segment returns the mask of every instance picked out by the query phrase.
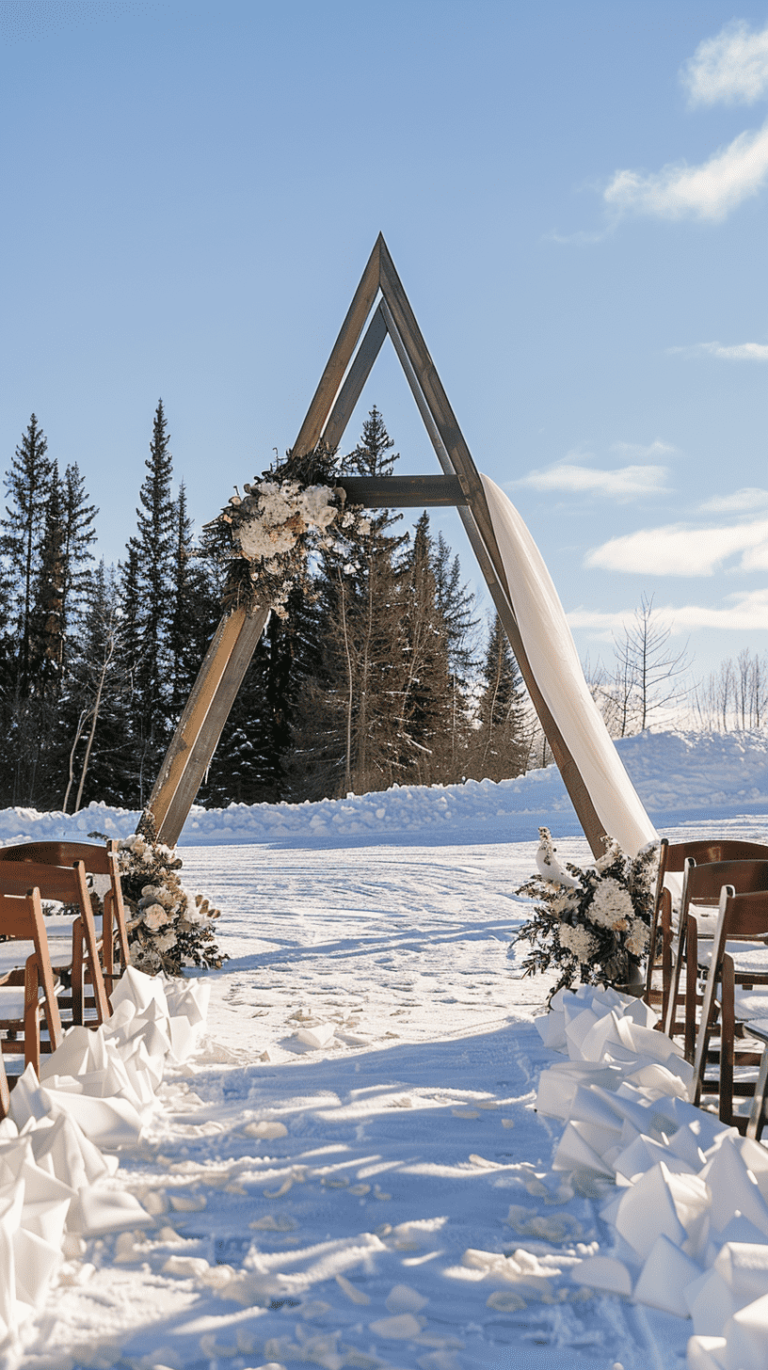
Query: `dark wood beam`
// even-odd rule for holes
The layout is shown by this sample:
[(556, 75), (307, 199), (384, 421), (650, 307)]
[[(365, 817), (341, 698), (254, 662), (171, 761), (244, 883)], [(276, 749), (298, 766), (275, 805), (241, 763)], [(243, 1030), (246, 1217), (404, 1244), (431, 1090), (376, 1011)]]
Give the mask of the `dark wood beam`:
[(379, 307), (373, 315), (367, 331), (357, 351), (336, 399), (330, 416), (322, 434), (322, 442), (334, 452), (340, 444), (345, 430), (387, 334), (387, 324)]
[(341, 477), (337, 483), (345, 490), (348, 502), (370, 508), (395, 507), (441, 507), (467, 505), (467, 500), (458, 477), (447, 475), (416, 475), (410, 476), (356, 477)]
[(379, 289), (379, 258), (383, 237), (379, 235), (354, 296), (293, 448), (298, 455), (305, 455), (315, 450), (350, 361), (357, 345)]
[(153, 817), (158, 839), (170, 846), (175, 846), (212, 758), (251, 658), (269, 617), (269, 609), (258, 609), (250, 615), (243, 609), (237, 609), (220, 621), (167, 752), (147, 806)]

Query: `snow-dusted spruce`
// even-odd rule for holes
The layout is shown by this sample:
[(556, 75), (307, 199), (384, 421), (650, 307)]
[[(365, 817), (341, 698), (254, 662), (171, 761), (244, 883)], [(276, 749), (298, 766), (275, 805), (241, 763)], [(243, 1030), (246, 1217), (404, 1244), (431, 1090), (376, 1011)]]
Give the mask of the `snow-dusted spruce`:
[(530, 942), (532, 949), (523, 962), (524, 974), (535, 974), (554, 967), (560, 972), (550, 998), (561, 988), (570, 988), (578, 976), (583, 983), (614, 987), (629, 984), (648, 947), (658, 860), (658, 843), (647, 844), (634, 859), (627, 856), (612, 837), (605, 838), (606, 853), (587, 868), (559, 863), (549, 828), (541, 827), (537, 862), (538, 872), (516, 891), (538, 902), (532, 918), (523, 925), (512, 944), (510, 954), (519, 942)]
[[(212, 924), (221, 915), (200, 892), (191, 897), (183, 887), (178, 875), (183, 863), (175, 850), (155, 840), (145, 815), (139, 832), (119, 841), (118, 856), (122, 890), (127, 916), (132, 926), (129, 932), (129, 944), (132, 963), (136, 969), (150, 975), (162, 972), (171, 976), (181, 975), (186, 967), (220, 968), (227, 957), (216, 945)], [(90, 837), (103, 837), (101, 833), (91, 833)]]
[(335, 484), (339, 471), (335, 455), (321, 448), (310, 456), (298, 457), (289, 452), (284, 460), (244, 485), (244, 496), (237, 491), (214, 521), (207, 525), (208, 547), (225, 567), (224, 608), (267, 606), (281, 617), (287, 616), (286, 603), (293, 588), (308, 588), (308, 558), (314, 549), (343, 545), (352, 533), (364, 534), (370, 528), (359, 507), (347, 507), (344, 491)]

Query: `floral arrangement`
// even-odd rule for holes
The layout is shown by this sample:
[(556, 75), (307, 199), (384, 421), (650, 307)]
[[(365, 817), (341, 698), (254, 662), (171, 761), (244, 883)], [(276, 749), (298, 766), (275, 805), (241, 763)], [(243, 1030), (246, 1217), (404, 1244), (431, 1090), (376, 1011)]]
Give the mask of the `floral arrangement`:
[(558, 861), (549, 828), (539, 828), (541, 841), (537, 854), (538, 872), (515, 892), (538, 901), (533, 916), (519, 931), (509, 951), (522, 941), (533, 947), (522, 964), (525, 976), (556, 967), (560, 976), (549, 997), (562, 988), (570, 988), (578, 974), (582, 982), (607, 986), (630, 985), (648, 946), (658, 863), (658, 844), (652, 843), (642, 849), (635, 858), (629, 858), (613, 838), (605, 837), (606, 853), (587, 869)]
[(215, 520), (206, 525), (207, 547), (225, 566), (224, 608), (269, 606), (281, 617), (287, 616), (286, 601), (295, 586), (306, 587), (308, 558), (314, 547), (330, 548), (341, 538), (368, 532), (370, 525), (357, 506), (347, 508), (344, 490), (334, 484), (337, 472), (335, 455), (321, 448), (308, 457), (296, 457), (290, 452), (284, 461), (243, 486), (243, 496), (238, 489)]
[(132, 964), (146, 974), (156, 974), (161, 971), (172, 976), (181, 975), (186, 967), (220, 968), (227, 957), (216, 945), (212, 924), (221, 915), (201, 893), (191, 897), (183, 887), (178, 875), (183, 863), (173, 849), (155, 840), (145, 814), (142, 824), (144, 830), (118, 841), (118, 860), (123, 898), (129, 923), (129, 945)]

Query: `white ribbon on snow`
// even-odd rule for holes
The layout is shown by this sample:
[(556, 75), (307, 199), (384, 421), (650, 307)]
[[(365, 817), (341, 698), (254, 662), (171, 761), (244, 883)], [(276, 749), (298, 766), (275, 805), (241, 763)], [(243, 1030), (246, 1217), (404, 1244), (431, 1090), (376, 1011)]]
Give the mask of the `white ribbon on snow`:
[(102, 1154), (139, 1141), (144, 1116), (161, 1081), (166, 1059), (180, 1063), (194, 1051), (205, 1022), (210, 988), (202, 981), (182, 981), (151, 978), (129, 967), (112, 994), (114, 1011), (108, 1022), (94, 1031), (79, 1026), (68, 1030), (59, 1048), (44, 1062), (40, 1081), (29, 1066), (12, 1092), (10, 1115), (0, 1123), (0, 1345), (15, 1335), (21, 1324), (41, 1306), (53, 1275), (62, 1263), (67, 1237), (94, 1236), (152, 1224), (153, 1219), (132, 1195), (116, 1185), (117, 1156)]
[(768, 1150), (686, 1101), (692, 1068), (683, 1060), (678, 1045), (653, 1028), (656, 1015), (639, 1000), (630, 1000), (614, 991), (582, 986), (575, 993), (562, 991), (552, 1000), (552, 1012), (535, 1022), (545, 1044), (569, 1057), (541, 1073), (536, 1109), (567, 1124), (553, 1157), (553, 1169), (582, 1175), (582, 1186), (611, 1194), (600, 1213), (616, 1232), (612, 1254), (587, 1257), (570, 1271), (576, 1283), (693, 1319), (687, 1354), (690, 1370), (765, 1370), (768, 1341)]
[(550, 574), (527, 527), (507, 496), (491, 479), (481, 476), (509, 587), (512, 606), (535, 680), (575, 761), (597, 813), (608, 834), (631, 856), (658, 836), (624, 768), (585, 681), (574, 640)]

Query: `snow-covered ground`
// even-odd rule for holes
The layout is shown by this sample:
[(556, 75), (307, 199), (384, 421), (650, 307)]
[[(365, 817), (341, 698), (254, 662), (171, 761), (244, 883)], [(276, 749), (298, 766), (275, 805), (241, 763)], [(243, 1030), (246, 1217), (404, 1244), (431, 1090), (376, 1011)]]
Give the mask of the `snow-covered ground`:
[[(538, 823), (549, 822), (565, 858), (589, 857), (555, 772), (541, 771), (517, 781), (429, 790), (407, 789), (318, 805), (237, 807), (191, 817), (183, 837), (185, 873), (221, 907), (220, 943), (231, 959), (208, 979), (212, 992), (207, 1039), (199, 1056), (169, 1079), (138, 1147), (120, 1152), (123, 1181), (154, 1215), (154, 1228), (90, 1242), (81, 1265), (51, 1290), (45, 1310), (28, 1330), (23, 1369), (241, 1370), (302, 1364), (400, 1370), (563, 1370), (682, 1370), (691, 1322), (617, 1297), (591, 1294), (569, 1272), (584, 1255), (610, 1252), (612, 1239), (596, 1198), (572, 1192), (550, 1169), (563, 1124), (533, 1111), (538, 1076), (554, 1060), (533, 1025), (549, 988), (544, 980), (520, 979), (506, 949), (527, 908), (513, 892), (533, 868)], [(768, 840), (768, 745), (764, 736), (703, 737), (651, 734), (622, 744), (622, 756), (652, 816), (669, 837), (719, 831)], [(136, 817), (94, 805), (80, 820), (18, 811), (0, 813), (0, 840), (88, 831), (129, 832)], [(527, 1279), (513, 1279), (492, 1257), (522, 1251), (534, 1259)]]

